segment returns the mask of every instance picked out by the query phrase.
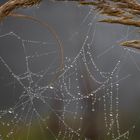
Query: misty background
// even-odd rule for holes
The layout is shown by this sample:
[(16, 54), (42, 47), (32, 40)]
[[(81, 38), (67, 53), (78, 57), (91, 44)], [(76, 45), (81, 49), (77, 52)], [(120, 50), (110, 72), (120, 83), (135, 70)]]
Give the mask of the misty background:
[[(95, 62), (101, 72), (112, 72), (112, 71), (119, 60), (120, 61), (119, 72), (118, 71), (119, 79), (119, 114), (122, 133), (126, 131), (136, 124), (136, 128), (132, 134), (131, 139), (138, 139), (140, 136), (139, 132), (140, 126), (139, 121), (140, 109), (139, 111), (140, 101), (140, 54), (139, 50), (129, 51), (120, 46), (118, 42), (130, 39), (139, 39), (139, 33), (137, 32), (138, 28), (124, 26), (122, 25), (112, 25), (104, 23), (98, 23), (97, 20), (103, 17), (97, 15), (97, 17), (92, 21), (93, 27), (88, 35), (89, 37), (93, 39), (92, 48), (91, 52)], [(37, 7), (17, 10), (16, 12), (35, 17), (40, 20), (46, 22), (54, 28), (63, 44), (65, 62), (67, 63), (67, 59), (73, 60), (79, 52), (87, 35), (87, 32), (92, 19), (95, 15), (94, 11), (90, 11), (90, 6), (81, 6), (74, 2), (55, 2), (45, 0)], [(33, 55), (37, 50), (39, 53), (56, 52), (48, 56), (41, 58), (40, 57), (31, 62), (30, 68), (32, 72), (37, 73), (40, 71), (49, 67), (50, 63), (54, 63), (48, 73), (55, 72), (59, 66), (60, 62), (59, 51), (58, 44), (48, 29), (28, 19), (20, 19), (13, 17), (8, 17), (0, 24), (0, 36), (10, 32), (14, 33), (25, 40), (30, 40), (44, 42), (48, 42), (47, 48), (39, 47), (38, 50), (34, 49), (38, 44), (27, 42), (26, 47), (31, 46), (31, 49), (27, 50), (28, 55)], [(13, 71), (17, 75), (23, 74), (26, 70), (25, 54), (20, 40), (13, 36), (8, 36), (0, 37), (0, 56), (4, 59), (6, 63)], [(14, 106), (23, 90), (17, 83), (13, 89), (13, 82), (15, 82), (11, 74), (7, 70), (1, 62), (0, 67), (0, 110), (4, 110)], [(86, 114), (83, 125), (81, 127), (84, 136), (92, 140), (100, 139), (103, 140), (104, 128), (102, 128), (103, 119), (99, 117), (103, 114), (102, 102), (96, 105), (96, 112), (92, 113), (89, 100), (89, 106), (85, 109)], [(88, 77), (84, 79), (84, 82), (79, 83), (80, 88), (83, 95), (98, 87), (95, 83), (91, 82)], [(51, 120), (50, 128), (54, 131), (58, 131), (54, 129), (58, 124), (56, 117)], [(80, 61), (79, 64), (79, 74), (88, 75), (84, 67)], [(53, 74), (48, 74), (41, 84), (48, 83), (53, 78)], [(51, 112), (38, 103), (35, 104), (40, 108), (41, 112)], [(53, 104), (61, 108), (63, 104), (48, 102), (53, 106)], [(98, 80), (103, 80), (95, 71), (94, 75)], [(75, 108), (75, 103), (70, 107), (73, 111)], [(72, 85), (77, 85), (74, 79)], [(74, 93), (74, 88), (69, 89)], [(68, 119), (70, 124), (71, 119)], [(100, 96), (103, 93), (99, 93)], [(2, 3), (6, 1), (1, 1)], [(93, 33), (95, 34), (93, 38)]]

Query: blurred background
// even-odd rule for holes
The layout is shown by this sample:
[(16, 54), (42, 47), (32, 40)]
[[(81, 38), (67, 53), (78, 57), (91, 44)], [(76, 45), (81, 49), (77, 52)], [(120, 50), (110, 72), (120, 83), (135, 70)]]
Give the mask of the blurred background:
[[(121, 139), (138, 140), (140, 136), (139, 132), (140, 128), (140, 123), (139, 118), (140, 112), (139, 108), (140, 104), (140, 54), (139, 50), (123, 48), (119, 46), (119, 42), (131, 39), (139, 39), (139, 29), (137, 28), (120, 25), (114, 25), (103, 23), (97, 21), (102, 18), (91, 6), (81, 6), (76, 2), (57, 2), (45, 0), (38, 6), (31, 8), (17, 10), (16, 12), (19, 13), (32, 16), (50, 25), (57, 34), (63, 45), (64, 57), (64, 68), (60, 71), (61, 58), (60, 47), (55, 37), (48, 28), (28, 19), (21, 19), (14, 17), (7, 17), (0, 25), (0, 139), (3, 140), (116, 140)], [(3, 4), (5, 1), (0, 0)]]

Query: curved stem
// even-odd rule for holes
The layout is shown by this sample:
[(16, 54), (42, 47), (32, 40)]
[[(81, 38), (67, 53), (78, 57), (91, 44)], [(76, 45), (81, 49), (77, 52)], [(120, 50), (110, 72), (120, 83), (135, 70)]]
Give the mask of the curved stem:
[(60, 51), (60, 55), (59, 53), (60, 57), (60, 63), (61, 61), (57, 74), (56, 72), (56, 76), (50, 81), (49, 85), (53, 83), (59, 76), (64, 66), (64, 55), (63, 46), (61, 40), (60, 41), (59, 37), (56, 32), (53, 28), (54, 27), (51, 27), (48, 23), (44, 22), (43, 22), (39, 20), (34, 17), (26, 15), (19, 14), (13, 13), (12, 12), (9, 16), (21, 18), (23, 18), (27, 19), (32, 20), (42, 25), (43, 26), (47, 27), (47, 28), (52, 34), (55, 38), (58, 43)]

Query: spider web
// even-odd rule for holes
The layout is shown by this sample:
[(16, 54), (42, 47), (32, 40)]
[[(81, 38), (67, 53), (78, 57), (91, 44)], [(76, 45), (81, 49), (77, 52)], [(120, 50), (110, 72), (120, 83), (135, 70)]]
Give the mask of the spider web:
[[(138, 124), (138, 109), (133, 109), (138, 106), (138, 104), (136, 99), (138, 99), (139, 81), (139, 73), (140, 69), (138, 61), (139, 53), (135, 50), (120, 47), (118, 42), (133, 38), (140, 37), (136, 30), (136, 29), (124, 26), (110, 25), (98, 23), (98, 19), (102, 17), (90, 7), (85, 8), (76, 6), (76, 9), (82, 13), (80, 23), (76, 29), (76, 31), (73, 31), (68, 39), (64, 39), (64, 46), (70, 44), (72, 47), (74, 39), (75, 40), (81, 39), (81, 43), (78, 51), (71, 56), (65, 51), (64, 67), (57, 79), (50, 83), (58, 73), (60, 62), (60, 52), (57, 42), (52, 34), (42, 27), (38, 26), (33, 27), (32, 31), (34, 35), (33, 37), (23, 33), (21, 33), (22, 27), (18, 27), (21, 29), (18, 33), (17, 29), (13, 30), (13, 26), (8, 29), (3, 24), (2, 27), (9, 31), (3, 31), (0, 36), (1, 47), (0, 54), (0, 65), (1, 69), (0, 74), (0, 92), (1, 90), (0, 100), (1, 104), (0, 109), (0, 138), (3, 140), (30, 140), (34, 139), (65, 140), (86, 140), (105, 139), (116, 140), (133, 139), (135, 128)], [(38, 39), (42, 32), (46, 32), (45, 37), (45, 41)], [(20, 24), (28, 27), (28, 23), (24, 23), (23, 20)], [(62, 6), (70, 6), (67, 3)], [(30, 23), (31, 26), (36, 23)]]

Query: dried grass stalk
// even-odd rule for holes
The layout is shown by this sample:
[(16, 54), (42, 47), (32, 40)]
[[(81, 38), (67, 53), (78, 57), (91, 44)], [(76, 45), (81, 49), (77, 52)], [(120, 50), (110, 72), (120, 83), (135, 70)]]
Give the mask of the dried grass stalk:
[[(138, 1), (134, 0), (96, 0), (93, 2), (89, 2), (83, 1), (85, 2), (80, 2), (81, 5), (90, 5), (94, 6), (96, 10), (100, 11), (100, 14), (104, 14), (108, 16), (106, 19), (100, 20), (102, 22), (112, 23), (116, 23), (126, 25), (140, 27), (140, 21), (138, 20), (140, 15), (140, 5)], [(113, 18), (116, 17), (115, 19)]]
[(121, 46), (129, 47), (133, 48), (140, 49), (140, 40), (131, 40), (127, 41), (120, 43)]
[[(89, 5), (94, 7), (94, 9), (100, 12), (100, 14), (108, 16), (107, 18), (99, 20), (101, 21), (99, 22), (104, 22), (114, 24), (121, 24), (131, 26), (140, 27), (140, 19), (139, 21), (140, 13), (140, 2), (139, 4), (138, 0), (96, 0), (92, 1), (80, 0), (69, 0), (72, 1), (76, 1), (80, 3), (82, 5)], [(22, 8), (30, 7), (40, 3), (43, 0), (10, 0), (1, 6), (0, 7), (0, 21), (2, 21), (5, 17), (9, 16), (13, 16), (31, 19), (32, 20), (37, 21), (37, 19), (31, 17), (18, 14), (13, 14), (13, 12), (15, 9)], [(120, 45), (124, 46), (129, 47), (140, 49), (140, 41), (138, 40), (132, 40), (130, 41), (126, 41), (121, 43)], [(62, 46), (60, 43), (56, 34), (54, 34), (56, 38), (56, 39), (59, 43), (61, 51), (62, 53)], [(62, 0), (57, 0), (60, 1)]]
[(1, 6), (0, 7), (0, 21), (4, 20), (2, 19), (6, 17), (14, 11), (15, 9), (22, 8), (30, 7), (40, 3), (42, 1), (40, 0), (9, 0), (9, 1), (5, 3)]
[[(140, 4), (138, 0), (94, 0), (96, 1), (91, 1), (85, 2), (87, 1), (81, 2), (79, 3), (82, 5), (89, 5), (94, 7), (94, 8), (100, 12), (100, 14), (108, 16), (104, 19), (101, 19), (100, 22), (104, 22), (114, 24), (120, 24), (130, 26), (140, 27)], [(129, 47), (133, 48), (140, 49), (140, 40), (131, 40), (129, 41), (125, 41), (119, 44), (122, 46)]]
[(107, 18), (109, 19), (104, 19), (99, 21), (102, 22), (113, 23), (117, 24), (115, 23), (120, 24), (127, 25), (131, 26), (140, 27), (140, 20), (136, 21), (136, 20), (124, 18), (123, 19), (121, 18), (112, 19), (114, 18)]

